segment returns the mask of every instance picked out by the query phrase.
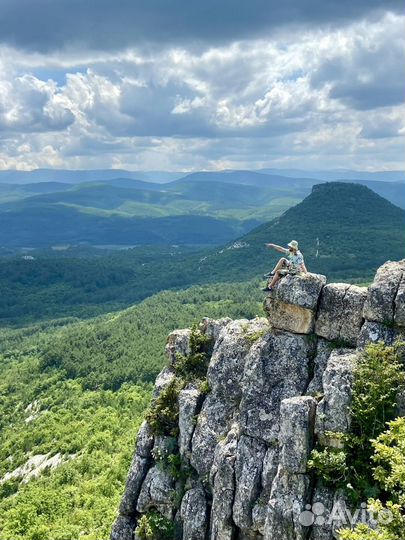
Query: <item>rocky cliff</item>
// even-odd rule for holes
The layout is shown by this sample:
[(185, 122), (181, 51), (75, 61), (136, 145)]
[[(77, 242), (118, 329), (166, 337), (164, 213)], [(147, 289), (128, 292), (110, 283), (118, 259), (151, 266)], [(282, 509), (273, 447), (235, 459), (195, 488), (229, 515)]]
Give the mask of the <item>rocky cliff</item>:
[(405, 330), (405, 261), (385, 263), (378, 271), (371, 286), (367, 288), (346, 284), (327, 284), (324, 276), (312, 274), (285, 277), (274, 292), (266, 298), (264, 306), (267, 317), (250, 320), (202, 320), (199, 329), (204, 339), (207, 384), (185, 378), (179, 387), (174, 384), (179, 378), (179, 365), (194, 354), (191, 330), (177, 330), (169, 336), (167, 346), (168, 365), (157, 377), (152, 405), (156, 407), (163, 392), (169, 388), (174, 392), (172, 410), (175, 426), (159, 432), (146, 420), (141, 427), (125, 490), (111, 536), (112, 540), (127, 540), (140, 538), (134, 531), (145, 515), (154, 512), (165, 522), (175, 524), (174, 537), (187, 540), (332, 540), (335, 524), (327, 515), (334, 503), (344, 504), (344, 494), (318, 486), (306, 465), (315, 441), (328, 438), (331, 432), (348, 432), (351, 420), (348, 409), (358, 353), (367, 343), (381, 341), (391, 345)]

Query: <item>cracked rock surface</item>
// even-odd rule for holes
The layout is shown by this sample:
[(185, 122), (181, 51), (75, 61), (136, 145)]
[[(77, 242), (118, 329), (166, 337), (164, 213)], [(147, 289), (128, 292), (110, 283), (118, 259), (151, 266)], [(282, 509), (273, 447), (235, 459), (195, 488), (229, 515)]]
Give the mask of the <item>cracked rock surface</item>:
[[(172, 406), (178, 409), (178, 438), (153, 434), (146, 421), (141, 426), (125, 489), (111, 536), (112, 540), (132, 540), (139, 517), (155, 510), (175, 524), (176, 538), (185, 540), (332, 540), (337, 525), (326, 520), (306, 524), (301, 518), (302, 512), (316, 503), (324, 505), (326, 519), (334, 503), (345, 504), (342, 493), (315, 484), (306, 464), (315, 440), (324, 440), (332, 446), (331, 432), (347, 432), (351, 426), (350, 409), (353, 375), (359, 352), (369, 343), (384, 341), (389, 344), (405, 333), (405, 261), (385, 263), (378, 271), (374, 281), (368, 289), (346, 284), (327, 284), (324, 276), (309, 274), (305, 276), (288, 276), (281, 281), (278, 289), (266, 298), (264, 307), (267, 317), (250, 320), (202, 319), (198, 329), (209, 339), (207, 379), (208, 393), (202, 393), (200, 381), (186, 381)], [(170, 335), (166, 349), (168, 364), (157, 377), (151, 406), (174, 377), (177, 357), (190, 355), (190, 329), (177, 330)], [(174, 475), (169, 458), (174, 458), (178, 468)]]

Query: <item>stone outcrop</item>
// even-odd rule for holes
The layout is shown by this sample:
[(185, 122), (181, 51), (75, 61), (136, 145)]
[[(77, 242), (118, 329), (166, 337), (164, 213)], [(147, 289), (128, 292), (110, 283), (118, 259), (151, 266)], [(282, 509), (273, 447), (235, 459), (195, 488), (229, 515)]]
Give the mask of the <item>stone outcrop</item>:
[(322, 275), (308, 273), (300, 277), (296, 276), (288, 275), (282, 280), (276, 290), (269, 295), (265, 302), (265, 309), (273, 327), (300, 334), (308, 334), (312, 332), (314, 328), (316, 310), (321, 290), (326, 281), (326, 277)]
[(359, 332), (363, 323), (363, 308), (367, 295), (367, 288), (344, 284), (330, 284), (325, 286), (322, 290), (315, 328), (315, 333), (320, 336), (332, 341), (338, 341), (346, 343), (352, 346), (356, 345)]
[[(187, 540), (332, 540), (338, 525), (326, 519), (334, 503), (345, 506), (344, 494), (314, 484), (313, 477), (308, 470), (308, 459), (316, 440), (332, 446), (340, 446), (339, 437), (333, 438), (333, 433), (347, 433), (351, 426), (350, 409), (353, 376), (360, 350), (370, 343), (382, 341), (390, 344), (405, 333), (405, 261), (383, 264), (369, 289), (346, 284), (326, 284), (326, 277), (318, 275), (286, 276), (264, 302), (267, 318), (233, 321), (229, 319), (200, 321), (199, 330), (208, 340), (206, 350), (209, 360), (204, 391), (201, 381), (185, 381), (173, 406), (178, 409), (178, 436), (154, 435), (146, 421), (141, 427), (125, 490), (111, 536), (112, 540), (131, 540), (140, 516), (156, 511), (175, 525), (175, 538)], [(176, 362), (180, 356), (191, 355), (190, 342), (191, 330), (174, 331), (169, 337), (166, 349), (169, 364), (157, 378), (151, 404), (176, 376)], [(175, 476), (168, 465), (173, 455), (181, 463)], [(319, 509), (323, 509), (322, 519), (311, 520)]]

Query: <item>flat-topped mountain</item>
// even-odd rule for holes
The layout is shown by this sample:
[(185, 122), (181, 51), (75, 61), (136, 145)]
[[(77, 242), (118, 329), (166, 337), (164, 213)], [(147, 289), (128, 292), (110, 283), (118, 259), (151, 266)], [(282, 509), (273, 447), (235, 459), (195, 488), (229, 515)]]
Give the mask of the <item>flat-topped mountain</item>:
[(219, 272), (226, 267), (230, 275), (254, 276), (260, 272), (268, 270), (281, 255), (264, 247), (264, 243), (273, 243), (284, 246), (293, 239), (297, 240), (310, 270), (319, 273), (337, 274), (341, 276), (345, 273), (353, 277), (373, 273), (375, 269), (387, 259), (402, 259), (405, 254), (405, 211), (397, 207), (364, 186), (350, 183), (331, 182), (314, 186), (310, 195), (300, 203), (286, 211), (282, 216), (260, 226), (218, 252), (205, 259), (202, 264), (206, 271), (209, 267), (211, 272)]

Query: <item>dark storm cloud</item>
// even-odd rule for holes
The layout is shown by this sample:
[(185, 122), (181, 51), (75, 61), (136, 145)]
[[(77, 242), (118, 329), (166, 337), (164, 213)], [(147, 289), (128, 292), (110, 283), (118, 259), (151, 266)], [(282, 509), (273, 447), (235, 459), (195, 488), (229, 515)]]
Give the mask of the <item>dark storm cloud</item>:
[(403, 2), (399, 0), (235, 0), (117, 0), (0, 0), (0, 38), (3, 43), (28, 50), (47, 51), (67, 46), (86, 47), (104, 50), (115, 50), (133, 45), (156, 43), (184, 44), (189, 42), (214, 44), (257, 36), (268, 37), (271, 32), (289, 24), (307, 24), (317, 26), (324, 23), (334, 25), (354, 20), (376, 11), (389, 11), (402, 12)]

